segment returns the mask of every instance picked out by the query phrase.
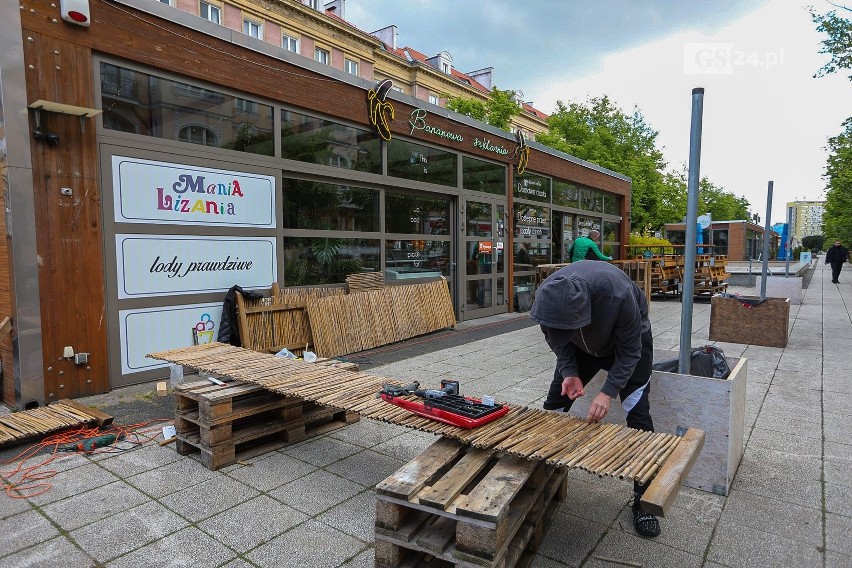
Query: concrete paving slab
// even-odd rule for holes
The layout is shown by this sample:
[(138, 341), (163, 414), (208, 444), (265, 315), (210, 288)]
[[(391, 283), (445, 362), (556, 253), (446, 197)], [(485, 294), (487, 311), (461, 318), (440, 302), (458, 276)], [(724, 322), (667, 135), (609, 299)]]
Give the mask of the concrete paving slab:
[(823, 538), (822, 529), (822, 508), (810, 508), (773, 498), (745, 492), (732, 491), (720, 519), (720, 525), (735, 526), (744, 530), (753, 529), (774, 534), (792, 541), (798, 541), (818, 547), (822, 545)]
[(833, 442), (845, 442), (850, 440), (850, 432), (852, 432), (852, 417), (848, 414), (843, 415), (839, 414), (832, 414), (827, 412), (823, 414), (824, 418), (823, 429), (824, 439)]
[(90, 464), (60, 472), (49, 480), (51, 487), (49, 491), (29, 499), (33, 504), (43, 505), (110, 484), (118, 480), (117, 476), (95, 464)]
[(389, 424), (373, 420), (361, 420), (358, 422), (333, 431), (329, 433), (330, 437), (365, 448), (369, 448), (382, 443), (396, 436), (406, 433), (409, 430), (403, 427)]
[(70, 535), (78, 545), (99, 562), (104, 563), (114, 558), (163, 538), (188, 526), (188, 521), (180, 517), (154, 501), (148, 502), (72, 531)]
[(373, 487), (400, 468), (406, 462), (401, 460), (369, 450), (365, 450), (330, 465), (324, 469), (366, 487)]
[[(207, 469), (199, 462), (193, 459), (184, 458), (184, 459), (164, 465), (126, 479), (126, 481), (141, 491), (156, 498), (160, 498), (175, 492), (216, 477), (218, 473)], [(162, 452), (175, 452), (170, 449), (160, 448)]]
[(377, 452), (401, 461), (401, 462), (406, 463), (417, 456), (439, 439), (439, 437), (429, 433), (417, 431), (409, 431), (402, 434), (373, 447), (373, 450)]
[(679, 568), (700, 568), (703, 560), (701, 555), (690, 554), (663, 544), (659, 539), (645, 539), (623, 531), (609, 531), (595, 548), (589, 560), (583, 563), (583, 567), (604, 568), (612, 568), (614, 563), (597, 559), (598, 555), (640, 563), (643, 568), (667, 568), (675, 566)]
[(251, 465), (234, 464), (238, 466), (227, 471), (227, 475), (259, 491), (267, 492), (299, 478), (303, 477), (317, 470), (316, 466), (279, 452), (272, 452), (246, 461)]
[[(677, 504), (665, 518), (660, 519), (662, 534), (655, 539), (656, 543), (686, 552), (693, 556), (702, 557), (711, 539), (713, 531), (721, 516), (723, 504), (727, 501), (724, 497), (707, 492), (688, 488), (682, 488), (677, 498)], [(632, 510), (626, 506), (621, 512), (618, 527), (629, 535), (636, 536), (632, 523)]]
[(374, 489), (367, 489), (350, 499), (330, 509), (316, 517), (317, 520), (342, 532), (366, 542), (372, 542), (375, 534), (375, 521), (376, 501)]
[(246, 558), (262, 568), (280, 568), (284, 566), (298, 566), (302, 568), (333, 568), (350, 559), (368, 547), (364, 542), (316, 521), (309, 521), (298, 526), (247, 554)]
[(542, 556), (572, 567), (580, 566), (593, 550), (607, 530), (607, 525), (595, 523), (563, 511), (564, 507), (560, 507), (551, 522), (538, 553)]
[(0, 521), (0, 555), (6, 555), (48, 540), (60, 534), (57, 528), (42, 514), (35, 510), (30, 510), (10, 516)]
[(586, 473), (576, 472), (570, 472), (568, 482), (566, 499), (559, 508), (561, 512), (588, 520), (600, 525), (610, 525), (618, 516), (630, 498), (632, 491), (632, 485), (626, 482), (607, 477), (598, 479)]
[(244, 484), (225, 476), (217, 476), (161, 498), (160, 502), (173, 511), (193, 522), (198, 522), (260, 495), (258, 491)]
[(753, 449), (775, 450), (779, 452), (817, 459), (822, 459), (821, 439), (817, 438), (810, 438), (794, 434), (779, 436), (777, 432), (755, 427), (748, 434), (746, 443), (748, 448)]
[(104, 518), (139, 505), (150, 499), (143, 493), (121, 481), (116, 482), (43, 506), (41, 511), (62, 529), (68, 531), (93, 523)]
[(285, 504), (309, 515), (317, 515), (347, 500), (364, 491), (364, 486), (348, 480), (323, 470), (319, 470), (295, 481), (270, 492), (269, 496)]
[(198, 528), (237, 552), (242, 553), (257, 547), (280, 535), (291, 528), (308, 520), (308, 516), (265, 495), (260, 495), (255, 498), (239, 504), (199, 523)]
[(822, 426), (819, 422), (813, 421), (802, 421), (792, 420), (790, 415), (769, 414), (768, 410), (767, 412), (761, 412), (754, 424), (755, 427), (784, 434), (800, 435), (809, 438), (822, 439)]
[(179, 461), (183, 458), (175, 451), (155, 445), (140, 446), (132, 450), (113, 455), (106, 454), (97, 464), (123, 478), (130, 477), (159, 466)]
[(824, 487), (825, 495), (825, 510), (828, 512), (848, 516), (852, 515), (852, 485), (826, 482)]
[(840, 515), (832, 513), (826, 513), (826, 524), (825, 528), (826, 536), (826, 548), (831, 551), (838, 552), (848, 557), (852, 557), (852, 518), (848, 515)]
[(822, 565), (823, 557), (818, 547), (791, 540), (775, 534), (752, 529), (747, 530), (737, 525), (720, 523), (716, 530), (706, 559), (734, 568), (753, 568), (758, 566), (797, 567), (814, 567)]
[(191, 566), (195, 568), (213, 568), (221, 565), (236, 557), (235, 553), (195, 527), (188, 527), (148, 545), (141, 547), (106, 564), (110, 568), (161, 568), (165, 566)]
[(44, 541), (37, 545), (0, 559), (0, 568), (46, 567), (79, 568), (90, 568), (93, 564), (92, 560), (86, 553), (76, 546), (65, 537), (59, 537)]
[(847, 568), (852, 565), (852, 555), (846, 555), (828, 550), (825, 554), (825, 568)]
[(375, 555), (374, 550), (371, 548), (362, 552), (350, 560), (341, 565), (341, 568), (374, 568), (375, 565), (374, 560)]
[(32, 507), (26, 499), (22, 498), (14, 498), (2, 495), (0, 495), (0, 523), (7, 518), (32, 509)]
[(360, 447), (354, 447), (350, 444), (326, 435), (324, 435), (301, 442), (281, 449), (280, 452), (287, 456), (309, 463), (319, 468), (349, 456), (360, 451)]

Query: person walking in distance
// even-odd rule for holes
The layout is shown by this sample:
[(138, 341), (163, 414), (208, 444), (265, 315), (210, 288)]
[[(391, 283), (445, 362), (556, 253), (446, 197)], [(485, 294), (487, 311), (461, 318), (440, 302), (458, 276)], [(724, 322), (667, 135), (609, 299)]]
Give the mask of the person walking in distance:
[[(529, 317), (541, 326), (546, 342), (557, 358), (556, 367), (544, 405), (545, 409), (567, 412), (577, 398), (585, 395), (585, 387), (602, 368), (608, 371), (607, 379), (590, 404), (587, 419), (591, 422), (601, 421), (609, 411), (611, 400), (618, 396), (625, 412), (628, 427), (646, 431), (654, 431), (649, 402), (650, 382), (653, 359), (653, 343), (647, 303), (644, 293), (623, 271), (611, 264), (602, 262), (577, 262), (562, 268), (543, 281), (536, 291)], [(640, 499), (646, 488), (635, 482), (632, 508), (634, 528), (640, 536), (657, 537), (661, 531), (658, 519), (641, 508)]]
[(830, 247), (825, 258), (825, 263), (831, 265), (832, 273), (832, 283), (839, 284), (839, 277), (843, 264), (849, 261), (849, 252), (847, 248), (842, 246), (841, 242), (838, 240), (834, 242), (834, 246)]

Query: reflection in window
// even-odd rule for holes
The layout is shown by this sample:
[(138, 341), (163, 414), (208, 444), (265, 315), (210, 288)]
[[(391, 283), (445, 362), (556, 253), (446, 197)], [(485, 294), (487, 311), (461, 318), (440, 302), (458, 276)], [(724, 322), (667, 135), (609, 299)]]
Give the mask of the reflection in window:
[(551, 247), (549, 243), (527, 242), (516, 242), (514, 245), (514, 251), (515, 273), (535, 270), (535, 267), (544, 264), (549, 264), (551, 261)]
[(580, 191), (580, 208), (587, 211), (598, 212), (602, 212), (603, 208), (603, 197), (601, 193), (591, 188), (582, 187)]
[(609, 194), (603, 194), (603, 212), (607, 214), (615, 215), (619, 214), (619, 198), (613, 195)]
[(285, 229), (301, 229), (375, 232), (379, 230), (379, 198), (378, 191), (345, 185), (341, 185), (286, 178), (283, 181), (283, 193), (285, 220)]
[(290, 111), (282, 110), (282, 157), (289, 159), (318, 164), (329, 165), (371, 173), (381, 173), (381, 154), (378, 136), (372, 132), (329, 121), (324, 119)]
[(506, 195), (506, 179), (507, 171), (504, 165), (489, 162), (464, 156), (462, 160), (463, 182), (464, 189), (502, 195)]
[(408, 142), (394, 137), (388, 144), (388, 176), (455, 187), (457, 183), (457, 158), (456, 154)]
[(200, 4), (200, 16), (205, 19), (217, 24), (221, 24), (221, 9), (217, 6), (202, 1)]
[(577, 208), (579, 205), (579, 188), (573, 184), (557, 180), (553, 180), (553, 201), (554, 205)]
[(392, 280), (445, 276), (449, 276), (451, 242), (447, 240), (388, 240), (385, 244), (385, 280)]
[(467, 275), (479, 275), (492, 274), (493, 270), (494, 252), (491, 241), (470, 241), (466, 243), (466, 258), (465, 269)]
[(493, 302), (492, 291), (492, 278), (486, 278), (479, 280), (471, 280), (467, 282), (466, 304), (466, 310), (472, 310), (491, 307)]
[(380, 241), (376, 239), (350, 239), (323, 237), (285, 237), (283, 241), (284, 275), (284, 286), (293, 286), (344, 283), (347, 275), (362, 272), (374, 272), (380, 269)]
[(274, 154), (272, 133), (273, 119), (271, 106), (229, 95), (207, 88), (162, 78), (101, 62), (101, 100), (104, 128), (133, 132), (142, 135), (270, 156)]
[(387, 233), (426, 235), (449, 235), (449, 225), (450, 203), (448, 198), (442, 197), (430, 197), (419, 195), (387, 192), (385, 198), (385, 224)]
[(492, 218), (492, 204), (471, 201), (467, 201), (466, 206), (466, 236), (472, 236), (489, 237), (493, 235)]
[(597, 218), (585, 217), (577, 217), (578, 236), (588, 236), (591, 231), (594, 230), (601, 232), (601, 220)]
[(358, 62), (347, 58), (344, 63), (344, 70), (348, 73), (359, 77), (359, 66)]
[(218, 146), (216, 134), (210, 129), (204, 126), (194, 125), (190, 125), (181, 128), (179, 132), (178, 141), (215, 147)]
[(330, 60), (330, 56), (329, 51), (318, 47), (315, 50), (314, 59), (320, 63), (328, 65)]
[(243, 21), (243, 33), (250, 36), (261, 40), (263, 35), (262, 30), (262, 24), (259, 23), (252, 20), (247, 19)]

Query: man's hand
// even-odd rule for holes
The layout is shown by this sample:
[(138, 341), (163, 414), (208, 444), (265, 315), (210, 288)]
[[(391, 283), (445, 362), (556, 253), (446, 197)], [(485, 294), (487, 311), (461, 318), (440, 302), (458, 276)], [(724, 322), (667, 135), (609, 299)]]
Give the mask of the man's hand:
[(564, 378), (562, 384), (562, 390), (561, 392), (562, 396), (567, 396), (570, 400), (575, 400), (585, 394), (582, 382), (578, 376), (570, 376)]
[(604, 418), (609, 411), (610, 403), (612, 399), (607, 395), (601, 392), (595, 397), (590, 406), (587, 419), (590, 422), (597, 422)]

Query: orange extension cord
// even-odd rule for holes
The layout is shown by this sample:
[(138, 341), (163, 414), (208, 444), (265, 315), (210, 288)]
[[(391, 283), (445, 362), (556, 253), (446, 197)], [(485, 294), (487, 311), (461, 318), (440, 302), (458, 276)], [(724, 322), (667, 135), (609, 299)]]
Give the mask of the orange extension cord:
[[(7, 496), (15, 499), (35, 497), (52, 489), (52, 484), (46, 481), (56, 475), (56, 469), (42, 469), (56, 459), (60, 447), (66, 444), (77, 444), (88, 438), (112, 434), (116, 435), (116, 440), (113, 444), (88, 451), (78, 450), (73, 453), (93, 454), (98, 453), (118, 453), (133, 450), (158, 437), (161, 432), (156, 432), (150, 435), (142, 435), (137, 431), (153, 424), (163, 422), (171, 422), (171, 419), (161, 419), (125, 426), (113, 425), (101, 428), (82, 428), (60, 432), (47, 437), (39, 443), (29, 447), (13, 458), (0, 463), (9, 464), (21, 460), (13, 470), (0, 471)], [(40, 455), (43, 450), (49, 450), (45, 458), (35, 465), (25, 465), (29, 461)], [(130, 443), (131, 447), (123, 448), (116, 447), (119, 442)], [(123, 434), (124, 439), (119, 441)], [(19, 476), (16, 482), (15, 476)]]

